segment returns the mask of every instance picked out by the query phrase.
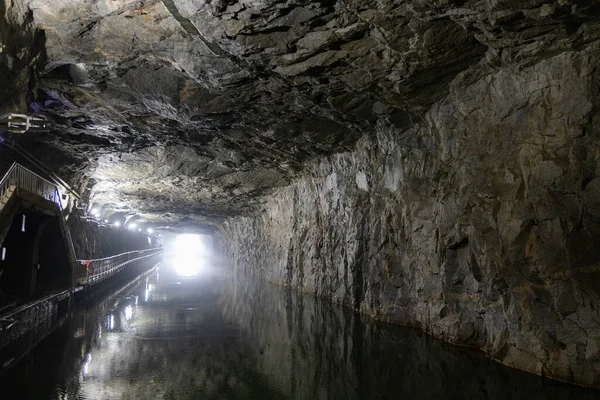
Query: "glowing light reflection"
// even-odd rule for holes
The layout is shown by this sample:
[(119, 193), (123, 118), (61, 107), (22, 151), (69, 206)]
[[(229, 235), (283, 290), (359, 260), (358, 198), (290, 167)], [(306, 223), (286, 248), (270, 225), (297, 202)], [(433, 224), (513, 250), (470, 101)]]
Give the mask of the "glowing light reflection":
[(90, 364), (92, 360), (92, 356), (91, 353), (88, 353), (86, 360), (86, 361), (83, 366), (83, 374), (86, 375), (89, 373), (89, 364)]
[(125, 309), (125, 317), (128, 321), (132, 319), (133, 314), (133, 310), (131, 306), (129, 304)]

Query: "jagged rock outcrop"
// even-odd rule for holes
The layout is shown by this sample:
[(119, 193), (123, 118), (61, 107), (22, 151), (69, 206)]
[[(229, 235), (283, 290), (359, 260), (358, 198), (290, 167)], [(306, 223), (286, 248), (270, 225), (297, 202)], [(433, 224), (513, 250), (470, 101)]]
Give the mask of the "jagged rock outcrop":
[[(29, 31), (44, 34), (42, 79), (29, 80), (31, 108), (50, 117), (57, 126), (53, 133), (38, 137), (45, 145), (35, 153), (79, 185), (88, 200), (125, 212), (135, 212), (148, 219), (160, 220), (171, 207), (168, 221), (217, 225), (228, 217), (253, 211), (270, 192), (301, 175), (306, 163), (322, 156), (350, 150), (363, 134), (373, 135), (378, 120), (385, 119), (400, 130), (410, 128), (434, 102), (446, 96), (448, 84), (457, 74), (482, 62), (489, 65), (530, 65), (561, 52), (576, 50), (598, 39), (598, 1), (577, 2), (540, 0), (466, 1), (413, 0), (400, 2), (363, 0), (329, 2), (299, 1), (270, 2), (174, 0), (115, 0), (110, 2), (75, 0), (4, 0), (4, 15), (20, 14), (23, 24), (11, 23), (11, 33), (0, 40), (5, 49), (32, 43)], [(0, 64), (10, 65), (7, 57)]]
[(35, 92), (38, 74), (44, 69), (45, 55), (45, 36), (43, 31), (36, 28), (32, 20), (32, 15), (25, 2), (6, 0), (1, 0), (0, 5), (0, 115), (17, 110), (24, 111), (28, 109), (31, 94)]
[(273, 195), (258, 216), (227, 220), (223, 230), (235, 271), (243, 276), (253, 276), (325, 297), (387, 321), (420, 327), (438, 338), (482, 349), (495, 359), (521, 369), (575, 383), (600, 387), (600, 290), (596, 283), (600, 275), (599, 170), (600, 146), (597, 109), (599, 75), (597, 69), (598, 44), (580, 51), (562, 53), (520, 69), (483, 67), (463, 74), (452, 82), (449, 96), (437, 103), (412, 127), (403, 131), (381, 123), (374, 138), (364, 138), (354, 151), (329, 157), (313, 164), (305, 177)]

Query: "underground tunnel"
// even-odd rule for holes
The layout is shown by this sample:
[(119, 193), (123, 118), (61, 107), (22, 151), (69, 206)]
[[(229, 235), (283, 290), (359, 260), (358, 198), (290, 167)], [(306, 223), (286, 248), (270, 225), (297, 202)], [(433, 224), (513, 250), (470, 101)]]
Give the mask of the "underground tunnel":
[(600, 399), (600, 0), (340, 0), (336, 1), (154, 0), (0, 0), (0, 385), (3, 399)]

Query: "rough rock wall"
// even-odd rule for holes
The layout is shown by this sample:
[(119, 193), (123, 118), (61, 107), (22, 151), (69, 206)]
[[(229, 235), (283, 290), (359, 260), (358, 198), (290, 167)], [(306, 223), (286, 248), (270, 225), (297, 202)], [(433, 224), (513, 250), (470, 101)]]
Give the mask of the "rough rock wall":
[[(259, 199), (301, 175), (307, 162), (352, 148), (363, 132), (372, 131), (378, 118), (384, 117), (401, 130), (410, 127), (412, 115), (419, 116), (447, 94), (448, 82), (483, 59), (494, 65), (528, 65), (561, 52), (578, 49), (600, 38), (599, 0), (341, 0), (337, 1), (305, 0), (258, 1), (250, 0), (108, 0), (0, 0), (0, 42), (13, 54), (37, 48), (25, 31), (33, 26), (44, 31), (46, 61), (39, 80), (22, 80), (22, 85), (40, 88), (30, 93), (32, 108), (49, 117), (56, 129), (40, 136), (27, 148), (79, 188), (93, 187), (92, 201), (114, 209), (141, 213), (145, 219), (170, 223), (219, 225), (225, 218), (254, 211)], [(4, 72), (16, 59), (26, 62), (30, 56), (6, 58), (0, 53), (0, 103), (2, 97)], [(23, 12), (28, 21), (2, 25), (1, 14)], [(3, 33), (8, 25), (17, 40), (4, 41)], [(127, 166), (134, 166), (134, 174), (122, 173)], [(157, 169), (144, 166), (159, 161)]]
[(26, 112), (28, 108), (29, 95), (33, 92), (37, 81), (37, 76), (45, 60), (45, 37), (44, 32), (36, 28), (33, 22), (33, 16), (30, 10), (21, 0), (0, 0), (0, 115), (6, 112)]
[(558, 54), (524, 68), (494, 68), (484, 65), (461, 74), (452, 82), (449, 95), (437, 103), (408, 130), (398, 131), (381, 122), (375, 138), (361, 140), (355, 151), (332, 156), (315, 164), (307, 175), (268, 200), (259, 216), (228, 219), (222, 232), (232, 265), (241, 280), (254, 276), (343, 303), (382, 320), (420, 327), (438, 338), (483, 349), (491, 357), (510, 366), (574, 383), (600, 387), (600, 224), (600, 146), (599, 142), (597, 47)]

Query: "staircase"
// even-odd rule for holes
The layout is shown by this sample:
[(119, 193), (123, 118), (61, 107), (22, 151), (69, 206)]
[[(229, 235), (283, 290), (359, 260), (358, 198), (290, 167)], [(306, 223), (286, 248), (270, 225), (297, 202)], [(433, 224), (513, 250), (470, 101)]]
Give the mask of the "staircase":
[(17, 163), (13, 163), (0, 182), (0, 214), (18, 187), (43, 198), (55, 202), (62, 209), (61, 196), (58, 188), (56, 185)]
[(2, 244), (11, 225), (13, 218), (25, 204), (36, 204), (36, 208), (46, 210), (46, 212), (59, 218), (62, 234), (64, 238), (73, 273), (76, 271), (77, 265), (74, 247), (69, 229), (63, 214), (63, 210), (62, 197), (58, 186), (17, 163), (13, 163), (11, 167), (0, 181), (0, 245)]

